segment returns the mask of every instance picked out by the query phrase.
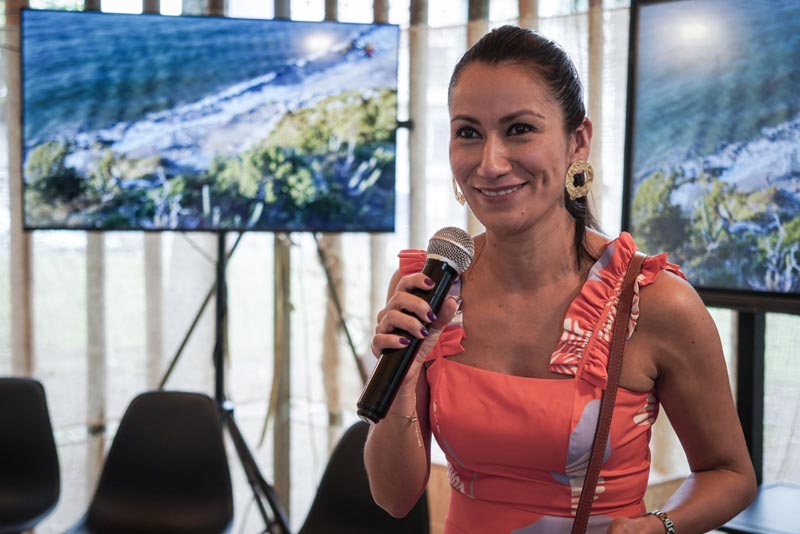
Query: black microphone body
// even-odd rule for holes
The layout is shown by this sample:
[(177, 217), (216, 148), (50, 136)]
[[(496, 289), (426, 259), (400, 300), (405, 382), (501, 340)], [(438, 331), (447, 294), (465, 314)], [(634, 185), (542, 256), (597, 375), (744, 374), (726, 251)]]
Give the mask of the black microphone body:
[[(407, 337), (411, 341), (406, 347), (384, 351), (374, 369), (357, 403), (357, 413), (360, 418), (370, 423), (376, 423), (386, 416), (402, 381), (405, 377), (421, 345), (424, 340), (416, 337), (401, 329), (396, 329), (393, 333)], [(411, 293), (427, 301), (434, 313), (438, 314), (445, 299), (453, 283), (459, 275), (459, 271), (447, 262), (435, 258), (427, 257), (422, 273), (434, 281), (434, 287), (429, 290), (414, 289)], [(423, 323), (427, 330), (431, 323)]]

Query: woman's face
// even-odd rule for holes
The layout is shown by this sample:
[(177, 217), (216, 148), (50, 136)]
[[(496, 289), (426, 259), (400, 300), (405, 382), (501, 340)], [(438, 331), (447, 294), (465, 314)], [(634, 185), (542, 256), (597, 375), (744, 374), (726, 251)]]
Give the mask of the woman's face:
[(568, 134), (565, 129), (562, 111), (543, 81), (526, 66), (513, 64), (487, 65), (483, 63), (474, 63), (464, 68), (450, 94), (450, 161), (452, 171), (476, 217), (490, 230), (520, 231), (540, 223), (549, 226), (560, 217), (570, 217), (564, 205), (564, 182), (567, 170), (572, 161), (588, 159), (592, 124), (586, 119), (578, 131)]

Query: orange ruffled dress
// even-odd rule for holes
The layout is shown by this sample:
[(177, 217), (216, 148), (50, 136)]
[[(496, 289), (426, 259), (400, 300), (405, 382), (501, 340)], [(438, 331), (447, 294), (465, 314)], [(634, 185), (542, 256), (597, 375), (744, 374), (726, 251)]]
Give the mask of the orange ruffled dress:
[[(588, 462), (602, 394), (607, 382), (607, 365), (613, 325), (625, 270), (636, 248), (632, 237), (626, 232), (608, 243), (601, 258), (595, 263), (579, 295), (571, 303), (566, 314), (560, 342), (551, 357), (551, 371), (573, 377), (570, 381), (515, 376), (476, 368), (447, 358), (464, 351), (460, 340), (466, 336), (459, 315), (444, 330), (435, 349), (428, 355), (427, 380), (431, 391), (430, 416), (432, 430), (448, 462), (448, 473), (452, 490), (444, 534), (471, 533), (553, 534), (570, 532)], [(604, 532), (614, 517), (636, 517), (645, 513), (643, 499), (650, 468), (649, 439), (659, 409), (654, 391), (642, 393), (618, 388), (614, 416), (587, 532)], [(628, 337), (632, 335), (637, 323), (639, 288), (652, 283), (663, 269), (682, 275), (678, 266), (667, 262), (666, 254), (648, 257), (637, 280)], [(400, 253), (400, 273), (409, 274), (423, 270), (425, 251), (408, 249)], [(450, 292), (460, 293), (460, 285), (456, 282)]]

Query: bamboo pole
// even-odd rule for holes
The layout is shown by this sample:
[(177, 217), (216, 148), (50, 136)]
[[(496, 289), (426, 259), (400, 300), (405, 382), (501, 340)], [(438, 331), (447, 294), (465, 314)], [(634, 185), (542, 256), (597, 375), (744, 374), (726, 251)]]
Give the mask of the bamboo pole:
[(389, 23), (389, 4), (388, 0), (373, 0), (373, 18), (374, 22), (379, 23)]
[[(288, 234), (277, 234), (274, 238), (273, 248), (274, 254), (274, 296), (273, 385), (270, 402), (274, 407), (273, 446), (273, 487), (283, 503), (286, 514), (290, 516), (291, 508), (291, 342), (291, 242)], [(274, 13), (276, 18), (291, 19), (291, 0), (274, 0)]]
[(518, 4), (519, 14), (519, 25), (525, 28), (536, 29), (538, 26), (538, 0), (519, 0)]
[[(379, 310), (383, 308), (386, 298), (387, 285), (388, 281), (384, 275), (389, 270), (386, 259), (387, 239), (386, 234), (371, 234), (369, 243), (370, 255), (370, 298), (369, 316), (372, 321), (377, 317)], [(373, 0), (374, 23), (389, 23), (389, 11), (388, 0)], [(369, 361), (362, 361), (363, 367), (370, 368), (376, 362), (368, 355)]]
[(6, 77), (8, 92), (6, 107), (9, 168), (10, 248), (9, 253), (10, 289), (11, 373), (17, 375), (32, 375), (34, 370), (33, 319), (33, 288), (31, 239), (29, 234), (24, 231), (23, 218), (22, 156), (21, 101), (20, 10), (28, 6), (27, 0), (7, 0), (5, 13), (6, 19), (5, 43), (7, 48), (6, 57)]
[[(87, 481), (95, 481), (102, 466), (105, 446), (105, 432), (107, 400), (107, 332), (105, 298), (106, 281), (105, 248), (105, 235), (101, 232), (87, 232), (86, 237), (86, 265), (85, 269), (86, 289), (87, 367), (87, 378), (86, 387), (87, 409), (86, 418), (89, 435), (98, 439), (90, 439), (87, 451), (87, 462), (86, 467)], [(85, 0), (84, 7), (85, 11), (96, 11), (100, 9), (100, 0)]]
[(107, 350), (105, 304), (105, 240), (102, 233), (92, 232), (87, 234), (86, 258), (86, 301), (87, 341), (87, 380), (86, 384), (87, 410), (86, 418), (89, 435), (98, 439), (90, 439), (87, 462), (87, 481), (95, 481), (103, 462), (105, 443), (105, 432), (107, 396)]
[(224, 16), (226, 11), (226, 0), (207, 0), (208, 2), (206, 14), (210, 16)]
[(410, 174), (409, 244), (410, 248), (426, 249), (427, 239), (426, 217), (427, 163), (427, 114), (428, 56), (428, 0), (411, 0), (410, 5), (409, 51), (410, 61), (409, 116), (412, 126), (409, 134)]
[(146, 383), (148, 389), (158, 389), (164, 365), (164, 339), (163, 278), (162, 236), (158, 233), (144, 233), (144, 267), (145, 289), (146, 361)]
[[(328, 414), (328, 442), (329, 450), (333, 449), (343, 417), (340, 402), (340, 388), (341, 350), (339, 340), (340, 324), (345, 319), (338, 314), (344, 315), (344, 309), (337, 309), (337, 303), (331, 294), (338, 296), (338, 301), (343, 308), (346, 300), (343, 279), (342, 236), (338, 234), (325, 234), (319, 241), (319, 246), (323, 248), (327, 265), (323, 266), (329, 271), (329, 281), (332, 285), (328, 294), (323, 332), (322, 355), (322, 376)], [(338, 19), (338, 0), (325, 0), (325, 20), (334, 21)]]
[(291, 364), (291, 259), (290, 240), (288, 234), (276, 234), (274, 240), (274, 375), (272, 395), (271, 399), (274, 404), (273, 456), (274, 486), (276, 492), (280, 497), (287, 515), (290, 515), (291, 466)]
[[(467, 49), (474, 44), (489, 31), (489, 0), (469, 0), (468, 9), (467, 42)], [(470, 235), (474, 235), (484, 232), (484, 227), (475, 216), (471, 209), (467, 209), (467, 231)]]
[(603, 124), (603, 87), (604, 33), (602, 0), (590, 0), (589, 9), (589, 24), (588, 47), (589, 51), (588, 96), (588, 115), (592, 121), (593, 127), (592, 147), (590, 155), (590, 159), (594, 172), (594, 181), (590, 195), (588, 199), (594, 209), (594, 214), (598, 221), (602, 220), (603, 179), (604, 175), (602, 158), (603, 142), (602, 128)]
[[(158, 388), (164, 360), (163, 297), (163, 283), (162, 234), (155, 232), (144, 234), (144, 268), (145, 290), (146, 362), (146, 382), (148, 390)], [(143, 0), (143, 13), (160, 13), (160, 0)]]
[(291, 18), (291, 8), (290, 10), (291, 0), (274, 0), (274, 13), (276, 18), (289, 19)]

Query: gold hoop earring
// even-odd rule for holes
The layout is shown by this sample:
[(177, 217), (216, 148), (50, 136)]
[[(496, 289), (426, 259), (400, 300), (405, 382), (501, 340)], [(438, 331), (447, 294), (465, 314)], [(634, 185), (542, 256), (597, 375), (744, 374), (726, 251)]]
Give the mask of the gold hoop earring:
[(454, 177), (452, 177), (452, 184), (455, 197), (456, 200), (459, 204), (463, 206), (465, 203), (465, 198), (463, 194), (460, 190), (456, 181)]
[[(565, 186), (571, 200), (575, 200), (586, 196), (591, 188), (593, 177), (593, 169), (590, 163), (586, 161), (575, 161), (569, 167), (566, 175)], [(575, 175), (583, 175), (582, 185), (576, 184)]]

